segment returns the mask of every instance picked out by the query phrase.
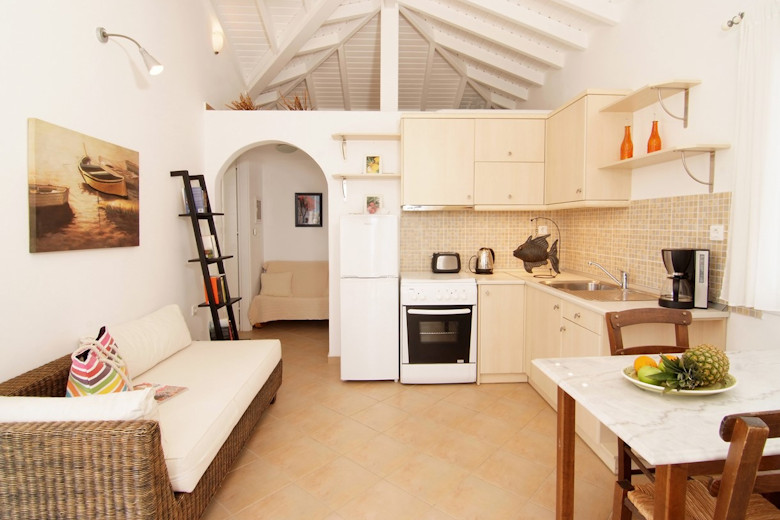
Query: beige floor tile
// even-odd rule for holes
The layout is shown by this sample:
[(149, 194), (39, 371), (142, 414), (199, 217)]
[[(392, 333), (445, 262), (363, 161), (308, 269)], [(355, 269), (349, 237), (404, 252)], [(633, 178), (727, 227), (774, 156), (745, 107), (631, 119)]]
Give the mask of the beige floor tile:
[(423, 453), (419, 453), (412, 457), (403, 465), (387, 477), (387, 480), (414, 496), (421, 499), (430, 504), (435, 505), (441, 501), (442, 496), (450, 495), (458, 485), (460, 481), (470, 473), (466, 470), (456, 465)]
[(259, 463), (265, 461), (278, 467), (288, 476), (294, 480), (320, 467), (338, 457), (338, 452), (309, 437), (302, 438), (293, 440), (288, 444), (261, 456)]
[(556, 464), (556, 437), (539, 433), (528, 429), (524, 429), (513, 434), (507, 442), (503, 445), (503, 449), (539, 464), (554, 468)]
[(480, 412), (486, 409), (501, 397), (483, 390), (484, 385), (464, 385), (455, 392), (447, 396), (444, 400), (467, 408), (475, 411)]
[(228, 520), (231, 516), (229, 511), (215, 498), (209, 505), (199, 520)]
[(290, 483), (291, 479), (279, 468), (262, 460), (259, 460), (251, 464), (242, 467), (230, 472), (217, 493), (216, 498), (231, 514), (235, 514), (249, 505), (281, 489)]
[(483, 413), (479, 413), (474, 418), (474, 420), (465, 422), (458, 427), (458, 430), (495, 445), (500, 446), (507, 442), (517, 431), (507, 423)]
[(481, 412), (484, 414), (503, 421), (509, 425), (513, 429), (518, 430), (526, 426), (539, 415), (541, 410), (540, 406), (507, 398), (500, 398)]
[(383, 402), (390, 405), (403, 410), (411, 414), (419, 413), (432, 405), (440, 399), (410, 389), (404, 388), (403, 390), (383, 400)]
[(402, 443), (410, 445), (419, 450), (424, 450), (437, 442), (446, 432), (448, 428), (425, 417), (410, 415), (402, 421), (386, 431), (385, 434)]
[(247, 446), (250, 450), (258, 455), (262, 455), (268, 453), (288, 444), (293, 440), (305, 437), (304, 433), (284, 420), (274, 417), (269, 414), (264, 414), (260, 422), (255, 431), (258, 432), (262, 431), (262, 434), (255, 433), (247, 442)]
[(381, 434), (363, 443), (354, 450), (345, 454), (349, 458), (367, 469), (384, 477), (394, 471), (401, 466), (411, 457), (416, 453), (415, 449), (396, 440), (384, 434)]
[(456, 430), (449, 430), (435, 443), (426, 449), (425, 452), (431, 455), (460, 466), (469, 471), (473, 471), (489, 457), (497, 449), (494, 445)]
[(352, 418), (380, 432), (383, 432), (394, 426), (408, 417), (408, 414), (402, 410), (381, 402), (377, 402), (369, 407), (351, 415)]
[(441, 400), (430, 407), (425, 411), (425, 416), (436, 422), (451, 428), (456, 428), (460, 425), (468, 421), (472, 421), (477, 414), (477, 412), (461, 405)]
[(463, 479), (455, 491), (440, 503), (437, 507), (456, 519), (463, 520), (503, 520), (516, 518), (516, 513), (525, 503), (524, 499), (483, 480), (475, 476), (471, 475)]
[(474, 475), (526, 499), (531, 497), (553, 471), (549, 466), (542, 465), (503, 450), (498, 450), (486, 461), (474, 471)]
[(427, 503), (411, 495), (400, 488), (384, 480), (383, 479), (368, 489), (365, 494), (354, 499), (337, 511), (345, 520), (417, 520), (431, 508)]
[(381, 478), (354, 462), (344, 457), (340, 457), (299, 479), (296, 483), (307, 492), (327, 504), (331, 510), (336, 510), (358, 495), (363, 493)]
[(288, 415), (283, 419), (288, 423), (306, 433), (309, 434), (324, 427), (330, 426), (338, 422), (344, 415), (324, 406), (315, 403), (308, 407), (296, 411)]
[(235, 515), (236, 520), (266, 520), (297, 519), (316, 520), (323, 519), (330, 514), (330, 510), (325, 503), (312, 496), (295, 484), (290, 484), (278, 491), (254, 503)]
[(371, 440), (379, 434), (376, 430), (349, 417), (342, 416), (336, 423), (327, 425), (313, 432), (311, 436), (318, 441), (342, 454), (355, 450), (362, 444)]
[(403, 392), (403, 385), (392, 381), (367, 381), (355, 384), (357, 391), (379, 401), (387, 399), (399, 393)]
[(367, 408), (376, 403), (376, 400), (364, 394), (357, 392), (353, 389), (339, 386), (337, 390), (332, 392), (323, 393), (320, 398), (322, 405), (331, 409), (344, 415), (351, 415)]

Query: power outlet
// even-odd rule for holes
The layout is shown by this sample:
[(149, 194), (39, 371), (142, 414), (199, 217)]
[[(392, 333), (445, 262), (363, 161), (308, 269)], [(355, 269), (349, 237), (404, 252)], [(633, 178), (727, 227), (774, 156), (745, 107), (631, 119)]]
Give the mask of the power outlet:
[(710, 241), (724, 241), (724, 225), (720, 224), (715, 225), (711, 225), (709, 229)]
[(193, 305), (192, 304), (191, 311), (191, 316), (195, 316), (197, 314), (198, 306), (197, 304)]
[(545, 225), (539, 225), (537, 229), (538, 235), (543, 235), (548, 234), (548, 227)]

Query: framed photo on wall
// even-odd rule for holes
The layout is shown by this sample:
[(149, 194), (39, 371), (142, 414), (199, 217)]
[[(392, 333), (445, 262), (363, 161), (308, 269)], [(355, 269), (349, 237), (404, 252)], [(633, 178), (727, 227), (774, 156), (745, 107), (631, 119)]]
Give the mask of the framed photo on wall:
[(382, 174), (382, 168), (381, 157), (377, 155), (366, 155), (364, 163), (364, 174)]
[(365, 212), (369, 214), (381, 214), (382, 204), (381, 196), (377, 195), (367, 195), (366, 197)]
[(295, 193), (295, 227), (322, 227), (322, 193)]

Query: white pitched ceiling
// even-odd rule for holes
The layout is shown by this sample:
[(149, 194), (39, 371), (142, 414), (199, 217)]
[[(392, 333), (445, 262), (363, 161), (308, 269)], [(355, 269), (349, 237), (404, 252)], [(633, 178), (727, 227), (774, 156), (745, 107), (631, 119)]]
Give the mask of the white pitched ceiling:
[[(544, 87), (547, 70), (564, 68), (567, 53), (580, 52), (587, 48), (590, 34), (595, 28), (618, 23), (618, 7), (612, 0), (210, 0), (246, 84), (246, 90), (256, 103), (264, 108), (282, 108), (284, 99), (291, 100), (296, 96), (311, 108), (323, 110), (380, 110), (380, 83), (383, 72), (380, 56), (383, 42), (398, 42), (398, 80), (397, 109), (406, 111), (447, 109), (522, 108), (532, 91)], [(383, 38), (380, 29), (382, 15), (398, 17), (398, 38)]]

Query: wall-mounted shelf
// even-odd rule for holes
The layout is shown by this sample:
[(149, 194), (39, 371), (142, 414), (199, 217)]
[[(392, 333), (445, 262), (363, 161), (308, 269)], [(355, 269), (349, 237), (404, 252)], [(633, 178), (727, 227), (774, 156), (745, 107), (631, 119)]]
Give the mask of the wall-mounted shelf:
[(352, 140), (378, 141), (383, 140), (400, 140), (400, 133), (341, 133), (337, 134), (332, 134), (332, 139), (341, 141), (342, 149), (342, 156), (346, 161), (346, 145), (347, 141)]
[[(654, 84), (645, 86), (608, 105), (601, 109), (601, 112), (633, 112), (649, 106), (655, 103), (659, 103), (662, 109), (670, 116), (676, 119), (683, 121), (683, 126), (687, 128), (688, 116), (688, 92), (690, 88), (701, 83), (699, 80), (674, 80), (676, 81)], [(664, 99), (684, 91), (684, 112), (682, 116), (675, 115), (668, 110), (663, 101)]]
[(396, 173), (385, 173), (381, 174), (333, 174), (332, 177), (336, 179), (346, 180), (347, 179), (374, 180), (391, 179), (400, 178), (400, 174)]
[[(714, 177), (715, 155), (716, 151), (730, 148), (729, 144), (703, 144), (697, 145), (668, 148), (647, 154), (640, 155), (629, 159), (622, 160), (602, 166), (603, 169), (622, 169), (626, 170), (640, 168), (655, 165), (680, 159), (687, 174), (694, 180), (702, 184), (707, 184), (711, 193), (713, 189)], [(710, 158), (709, 173), (709, 182), (701, 181), (692, 174), (687, 166), (686, 159), (700, 154), (709, 154)]]

